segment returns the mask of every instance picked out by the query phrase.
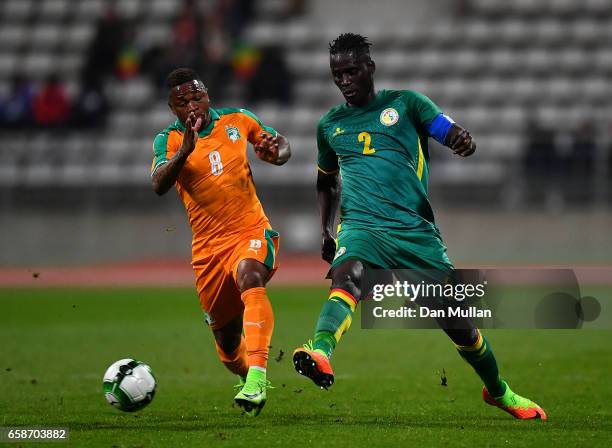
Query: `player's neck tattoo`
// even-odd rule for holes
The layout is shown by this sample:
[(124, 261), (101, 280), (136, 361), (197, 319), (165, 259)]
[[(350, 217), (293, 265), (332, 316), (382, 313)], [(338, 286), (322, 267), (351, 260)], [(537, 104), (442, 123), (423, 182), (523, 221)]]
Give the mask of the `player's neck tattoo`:
[(178, 96), (183, 96), (189, 93), (206, 92), (206, 88), (204, 84), (199, 80), (192, 80), (179, 85), (173, 88)]

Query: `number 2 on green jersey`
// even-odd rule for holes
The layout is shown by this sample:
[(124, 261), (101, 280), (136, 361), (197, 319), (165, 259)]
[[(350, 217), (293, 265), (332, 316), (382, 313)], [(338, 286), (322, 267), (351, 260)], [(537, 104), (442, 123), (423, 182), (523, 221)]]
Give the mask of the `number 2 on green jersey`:
[(363, 154), (367, 155), (375, 153), (375, 149), (370, 147), (371, 141), (371, 135), (367, 132), (361, 132), (358, 136), (358, 141), (364, 143)]

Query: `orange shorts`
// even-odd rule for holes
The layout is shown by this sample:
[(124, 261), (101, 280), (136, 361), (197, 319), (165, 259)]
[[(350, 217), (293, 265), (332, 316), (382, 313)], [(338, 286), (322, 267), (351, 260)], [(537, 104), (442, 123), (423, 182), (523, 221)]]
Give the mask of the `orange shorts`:
[(276, 231), (269, 229), (263, 229), (258, 232), (246, 233), (238, 238), (235, 243), (192, 263), (196, 278), (196, 286), (201, 306), (206, 315), (206, 321), (213, 330), (221, 328), (244, 311), (241, 295), (236, 282), (238, 265), (243, 259), (254, 259), (267, 266), (270, 272), (268, 281), (277, 269), (276, 257), (279, 246), (279, 235)]

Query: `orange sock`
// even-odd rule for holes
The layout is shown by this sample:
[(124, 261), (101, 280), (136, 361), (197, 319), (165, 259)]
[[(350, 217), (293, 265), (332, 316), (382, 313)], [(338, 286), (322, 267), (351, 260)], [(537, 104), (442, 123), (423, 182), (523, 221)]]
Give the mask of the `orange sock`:
[(245, 339), (243, 336), (239, 345), (231, 354), (226, 354), (216, 342), (216, 349), (220, 359), (227, 369), (233, 373), (242, 377), (246, 377), (249, 366), (247, 360), (247, 353)]
[(272, 308), (269, 300), (267, 296), (265, 287), (259, 287), (246, 290), (240, 295), (244, 305), (243, 323), (248, 357), (249, 368), (255, 366), (266, 369), (269, 351), (269, 346), (274, 326), (274, 317)]

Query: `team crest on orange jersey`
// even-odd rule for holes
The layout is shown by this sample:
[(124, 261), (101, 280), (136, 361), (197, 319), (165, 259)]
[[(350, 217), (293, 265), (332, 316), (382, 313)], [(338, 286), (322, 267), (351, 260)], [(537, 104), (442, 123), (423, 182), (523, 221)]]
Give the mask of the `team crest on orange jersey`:
[(241, 138), (238, 128), (232, 125), (226, 125), (225, 128), (228, 138), (234, 143)]

